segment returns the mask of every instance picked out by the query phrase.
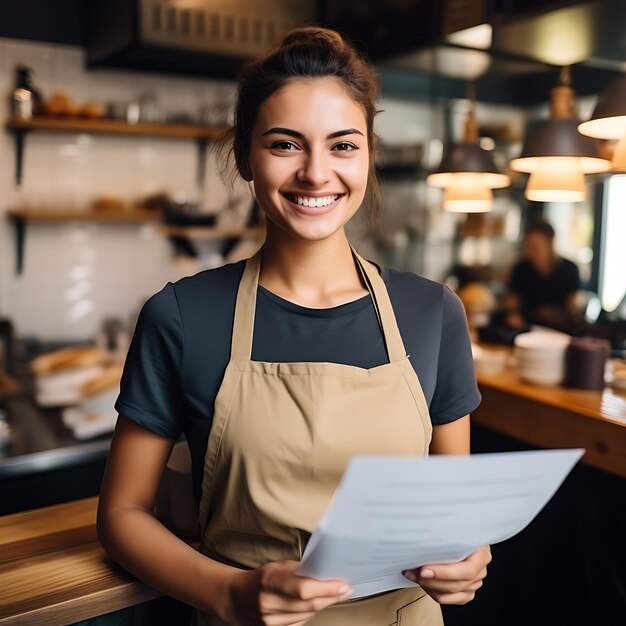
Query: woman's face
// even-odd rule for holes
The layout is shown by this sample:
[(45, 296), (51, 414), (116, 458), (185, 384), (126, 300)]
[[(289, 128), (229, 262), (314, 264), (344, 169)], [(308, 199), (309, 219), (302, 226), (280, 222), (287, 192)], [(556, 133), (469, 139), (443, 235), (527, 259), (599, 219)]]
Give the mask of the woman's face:
[(369, 149), (367, 139), (367, 126), (364, 112), (349, 96), (339, 81), (331, 78), (316, 79), (294, 79), (263, 103), (252, 131), (249, 162), (256, 195), (269, 221), (290, 235), (299, 239), (314, 241), (328, 238), (341, 229), (359, 208), (366, 190), (369, 164)]

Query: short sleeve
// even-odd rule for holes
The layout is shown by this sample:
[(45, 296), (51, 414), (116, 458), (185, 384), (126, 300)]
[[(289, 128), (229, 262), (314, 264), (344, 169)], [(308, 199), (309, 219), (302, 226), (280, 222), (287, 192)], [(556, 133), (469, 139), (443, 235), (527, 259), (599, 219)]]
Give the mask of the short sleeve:
[(514, 267), (510, 279), (509, 284), (510, 290), (517, 293), (521, 293), (525, 291), (526, 281), (524, 276), (523, 267), (524, 269), (523, 263), (517, 263)]
[(572, 262), (568, 262), (568, 269), (566, 283), (566, 293), (569, 294), (577, 291), (580, 287), (580, 273), (578, 268), (576, 264)]
[(452, 422), (475, 410), (481, 401), (474, 370), (468, 326), (463, 306), (459, 298), (449, 289), (444, 287), (442, 329), (435, 390), (430, 407), (432, 425), (438, 425)]
[(183, 417), (180, 377), (183, 347), (183, 335), (181, 317), (173, 285), (169, 284), (146, 302), (140, 313), (124, 366), (120, 390), (115, 406), (118, 413), (158, 435), (176, 440), (182, 432)]

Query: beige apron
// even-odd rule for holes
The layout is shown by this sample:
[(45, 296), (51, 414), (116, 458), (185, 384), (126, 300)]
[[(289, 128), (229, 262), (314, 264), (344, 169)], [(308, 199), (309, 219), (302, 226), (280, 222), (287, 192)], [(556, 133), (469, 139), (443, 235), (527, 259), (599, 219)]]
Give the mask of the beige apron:
[[(407, 357), (386, 287), (375, 267), (354, 253), (355, 262), (369, 290), (385, 341), (389, 363), (369, 369), (332, 363), (275, 363), (251, 361), (251, 356), (257, 289), (262, 251), (247, 260), (236, 300), (230, 360), (215, 402), (215, 411), (205, 459), (200, 508), (201, 552), (214, 559), (244, 568), (255, 568), (272, 561), (301, 558), (308, 539), (321, 518), (352, 455), (427, 455), (432, 431), (428, 408), (417, 376)], [(347, 602), (324, 609), (309, 623), (313, 626), (439, 626), (443, 623), (439, 605), (418, 586)], [(222, 620), (196, 611), (193, 622), (198, 626), (223, 626)]]

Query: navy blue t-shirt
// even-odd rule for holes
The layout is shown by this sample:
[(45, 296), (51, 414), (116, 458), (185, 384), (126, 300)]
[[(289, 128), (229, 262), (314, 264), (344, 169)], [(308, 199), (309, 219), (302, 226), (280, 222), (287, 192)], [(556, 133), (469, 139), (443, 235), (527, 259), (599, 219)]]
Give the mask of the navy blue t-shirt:
[[(147, 301), (140, 314), (125, 364), (120, 393), (115, 406), (118, 412), (143, 427), (161, 436), (174, 439), (185, 433), (191, 452), (195, 495), (199, 499), (204, 457), (213, 416), (214, 402), (229, 360), (234, 310), (237, 290), (244, 268), (244, 261), (199, 273), (167, 285)], [(473, 411), (480, 402), (473, 366), (467, 323), (461, 301), (447, 287), (414, 274), (382, 268), (381, 275), (388, 289), (405, 347), (424, 391), (434, 425), (449, 423)], [(258, 286), (252, 360), (275, 362), (332, 362), (370, 369), (388, 362), (382, 333), (369, 295), (339, 306), (323, 309), (312, 309), (294, 304)]]
[(529, 260), (523, 259), (516, 264), (511, 274), (510, 289), (520, 295), (520, 309), (524, 316), (531, 322), (535, 320), (535, 315), (542, 306), (555, 306), (562, 309), (566, 308), (568, 298), (580, 288), (580, 277), (577, 265), (571, 261), (560, 257), (555, 264), (552, 272), (548, 275), (541, 275)]

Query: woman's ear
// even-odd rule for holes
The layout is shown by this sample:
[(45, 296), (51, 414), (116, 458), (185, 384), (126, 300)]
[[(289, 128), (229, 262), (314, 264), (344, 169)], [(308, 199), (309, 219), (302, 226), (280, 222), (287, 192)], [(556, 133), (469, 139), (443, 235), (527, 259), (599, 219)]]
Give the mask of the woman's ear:
[(250, 182), (253, 180), (251, 169), (247, 160), (242, 162), (237, 163), (237, 167), (240, 175), (245, 181)]

